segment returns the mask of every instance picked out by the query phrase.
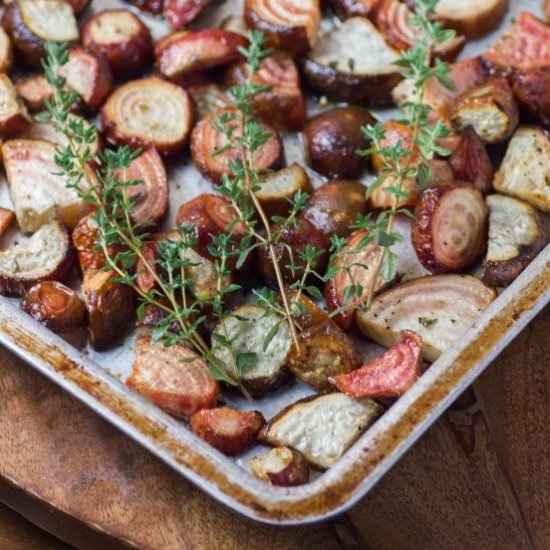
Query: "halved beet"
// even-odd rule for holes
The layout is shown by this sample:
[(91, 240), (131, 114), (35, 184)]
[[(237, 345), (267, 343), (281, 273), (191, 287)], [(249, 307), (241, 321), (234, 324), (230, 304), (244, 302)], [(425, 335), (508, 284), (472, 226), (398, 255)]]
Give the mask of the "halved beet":
[(309, 481), (309, 468), (302, 454), (294, 450), (287, 447), (276, 447), (264, 454), (253, 457), (249, 463), (251, 471), (257, 478), (277, 486), (296, 486), (304, 484)]
[(246, 22), (249, 27), (262, 31), (267, 37), (268, 44), (274, 48), (290, 52), (294, 54), (301, 54), (306, 52), (317, 42), (317, 34), (320, 23), (321, 13), (319, 0), (245, 0), (244, 11)]
[[(224, 175), (230, 175), (229, 161), (237, 157), (240, 152), (235, 148), (216, 155), (215, 152), (228, 144), (226, 135), (214, 128), (213, 123), (219, 120), (222, 115), (232, 115), (237, 112), (232, 109), (220, 109), (210, 114), (198, 123), (193, 130), (191, 138), (191, 153), (195, 165), (204, 177), (216, 183), (220, 183)], [(255, 170), (277, 169), (282, 163), (284, 154), (282, 142), (276, 130), (264, 123), (260, 123), (264, 130), (270, 133), (270, 139), (255, 151), (252, 161)], [(232, 120), (226, 124), (234, 128), (232, 137), (236, 138), (242, 135), (242, 126), (238, 120)]]
[(18, 53), (25, 62), (35, 67), (39, 68), (44, 55), (44, 45), (47, 41), (72, 43), (78, 40), (79, 36), (77, 22), (71, 4), (66, 0), (16, 0), (9, 3), (5, 8), (2, 18), (2, 25), (12, 39)]
[(232, 456), (242, 453), (254, 443), (259, 432), (266, 422), (260, 411), (242, 411), (226, 407), (220, 407), (212, 409), (204, 409), (197, 412), (191, 417), (190, 422), (191, 429), (200, 437), (225, 454)]
[(181, 149), (188, 140), (192, 124), (192, 107), (188, 94), (180, 87), (154, 76), (129, 82), (118, 88), (108, 99), (101, 111), (101, 121), (103, 130), (110, 141), (117, 144), (128, 144), (133, 147), (141, 147), (154, 146), (160, 154), (167, 155)]
[[(367, 302), (372, 288), (376, 293), (386, 282), (379, 273), (376, 282), (372, 280), (375, 275), (375, 262), (381, 251), (381, 247), (372, 242), (365, 245), (364, 241), (367, 236), (367, 230), (360, 229), (353, 232), (348, 239), (342, 254), (336, 259), (335, 264), (339, 269), (338, 273), (327, 282), (325, 288), (325, 301), (330, 311), (342, 310), (334, 316), (334, 320), (345, 330), (351, 328), (354, 322), (356, 310)], [(346, 294), (353, 285), (361, 285), (361, 294), (352, 293), (346, 300)]]
[(94, 54), (106, 59), (116, 78), (127, 78), (139, 74), (150, 61), (153, 55), (153, 48), (151, 36), (149, 29), (138, 17), (128, 10), (124, 9), (107, 9), (99, 12), (86, 21), (82, 29), (82, 44), (84, 48)]
[(17, 134), (28, 127), (30, 123), (30, 118), (25, 107), (18, 98), (16, 89), (9, 77), (5, 74), (0, 74), (0, 133), (7, 135)]
[(494, 172), (491, 160), (481, 139), (472, 128), (466, 128), (462, 133), (459, 141), (449, 160), (451, 166), (455, 177), (458, 180), (470, 182), (481, 192), (484, 194), (490, 193), (492, 186)]
[(54, 220), (43, 226), (27, 240), (12, 246), (0, 253), (0, 293), (7, 295), (23, 295), (26, 289), (41, 281), (50, 280), (62, 281), (68, 273), (72, 265), (74, 256), (67, 230), (60, 222)]
[(168, 209), (168, 184), (166, 172), (163, 161), (154, 147), (148, 147), (136, 158), (132, 161), (125, 174), (128, 180), (141, 181), (139, 185), (128, 186), (128, 195), (133, 201), (131, 213), (133, 222), (144, 228), (158, 225), (165, 215)]
[(169, 22), (174, 29), (179, 29), (186, 26), (198, 17), (203, 10), (210, 4), (211, 0), (164, 0), (163, 15)]
[(45, 108), (46, 100), (52, 96), (52, 90), (43, 74), (35, 74), (20, 79), (15, 82), (15, 86), (18, 94), (28, 109), (32, 111), (40, 111)]
[[(236, 222), (238, 215), (228, 199), (220, 195), (208, 194), (202, 194), (182, 204), (176, 216), (176, 224), (183, 227), (191, 227), (197, 240), (196, 249), (201, 256), (215, 261), (209, 250), (213, 243), (213, 237), (231, 231), (232, 238), (237, 242), (247, 233), (246, 228), (242, 223)], [(229, 257), (229, 268), (235, 265), (236, 257)]]
[(357, 398), (379, 398), (384, 397), (393, 398), (401, 396), (414, 384), (421, 374), (422, 350), (422, 339), (412, 331), (406, 330), (401, 333), (401, 340), (382, 355), (373, 359), (361, 367), (348, 373), (337, 376), (330, 380), (339, 390), (348, 395)]
[(16, 139), (5, 142), (2, 146), (2, 156), (9, 186), (10, 194), (20, 229), (25, 233), (32, 233), (54, 217), (58, 218), (70, 228), (74, 227), (79, 220), (91, 210), (91, 205), (79, 197), (75, 190), (67, 187), (65, 177), (59, 174), (59, 168), (55, 162), (57, 147), (52, 143), (44, 140), (26, 139)]
[(485, 251), (487, 244), (487, 232), (488, 210), (481, 192), (471, 184), (430, 187), (425, 189), (415, 210), (415, 220), (412, 233), (412, 242), (420, 262), (433, 273), (457, 272), (469, 268)]
[(84, 303), (73, 290), (57, 281), (45, 281), (32, 286), (24, 295), (21, 306), (26, 313), (52, 331), (60, 333), (73, 331), (84, 326), (87, 315)]
[[(405, 2), (397, 0), (381, 0), (378, 4), (375, 13), (375, 20), (376, 24), (390, 45), (398, 50), (409, 50), (414, 44), (416, 39), (422, 35), (422, 31), (413, 25), (411, 21), (413, 14)], [(465, 43), (465, 36), (456, 36), (438, 45), (433, 50), (434, 57), (442, 58), (447, 61), (451, 61), (455, 59), (462, 49)]]
[(396, 286), (374, 298), (369, 309), (357, 313), (357, 323), (362, 333), (375, 342), (387, 347), (393, 346), (401, 338), (401, 331), (405, 329), (414, 331), (423, 341), (422, 354), (427, 361), (434, 361), (462, 337), (495, 298), (496, 292), (481, 282), (478, 278), (468, 275), (449, 274), (417, 278)]
[(219, 395), (219, 386), (217, 382), (211, 375), (205, 361), (190, 349), (178, 343), (166, 348), (162, 342), (154, 342), (149, 335), (138, 337), (136, 344), (136, 351), (132, 371), (126, 382), (128, 386), (145, 397), (166, 412), (174, 416), (188, 418), (201, 409), (213, 407)]
[[(282, 53), (278, 53), (263, 59), (257, 73), (252, 76), (252, 81), (260, 85), (270, 86), (270, 91), (256, 95), (253, 99), (255, 114), (281, 131), (299, 131), (303, 127), (305, 115), (305, 104), (300, 85), (298, 69), (292, 58)], [(226, 70), (224, 83), (226, 87), (235, 86), (250, 78), (249, 71), (245, 62), (241, 62), (230, 67)]]
[(197, 31), (179, 31), (167, 36), (157, 43), (155, 50), (156, 66), (161, 75), (167, 78), (174, 79), (196, 72), (227, 64), (240, 59), (241, 55), (238, 49), (247, 46), (247, 40), (240, 35), (220, 29), (206, 29)]
[[(354, 17), (347, 20), (340, 26), (322, 35), (305, 60), (303, 66), (305, 76), (311, 87), (317, 92), (338, 100), (365, 103), (372, 106), (387, 106), (392, 104), (391, 90), (403, 79), (395, 63), (399, 57), (398, 52), (387, 44), (379, 31), (368, 19), (361, 17)], [(364, 54), (370, 52), (369, 56)]]
[(550, 94), (547, 93), (550, 88), (550, 66), (542, 68), (524, 71), (520, 71), (513, 77), (513, 92), (522, 109), (526, 111), (537, 121), (546, 126), (550, 126)]
[(502, 75), (508, 75), (517, 70), (528, 70), (550, 66), (550, 27), (529, 12), (523, 11), (519, 15), (508, 32), (499, 39), (483, 56), (484, 61), (488, 64), (492, 72)]

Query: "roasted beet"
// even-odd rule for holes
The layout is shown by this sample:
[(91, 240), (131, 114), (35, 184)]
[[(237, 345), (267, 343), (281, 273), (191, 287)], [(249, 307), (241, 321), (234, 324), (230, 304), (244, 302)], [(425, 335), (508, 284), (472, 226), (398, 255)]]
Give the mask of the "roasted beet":
[[(308, 246), (314, 247), (318, 252), (322, 252), (311, 267), (320, 274), (324, 268), (327, 260), (328, 240), (322, 232), (305, 219), (300, 219), (295, 226), (282, 228), (278, 223), (271, 228), (272, 235), (279, 235), (277, 241), (273, 246), (277, 261), (280, 267), (284, 281), (289, 283), (298, 280), (303, 276), (307, 261), (302, 256)], [(268, 246), (263, 246), (258, 249), (260, 271), (265, 280), (272, 284), (277, 283), (274, 267), (270, 250)], [(292, 254), (288, 251), (290, 247)]]
[(413, 226), (412, 241), (420, 262), (433, 273), (457, 272), (469, 268), (485, 251), (487, 243), (487, 228), (488, 210), (481, 192), (470, 184), (463, 185), (430, 187), (425, 189), (415, 210), (415, 222)]
[(210, 83), (204, 84), (195, 84), (187, 86), (186, 89), (193, 101), (196, 120), (200, 120), (206, 116), (211, 112), (225, 107), (229, 107), (230, 103), (229, 99), (220, 86)]
[(30, 123), (30, 118), (25, 107), (20, 101), (17, 95), (16, 89), (9, 77), (5, 74), (0, 74), (0, 134), (13, 135), (22, 131), (28, 127)]
[[(95, 219), (95, 214), (89, 214), (81, 219), (75, 227), (72, 233), (72, 241), (77, 253), (79, 262), (82, 272), (89, 270), (98, 270), (103, 268), (107, 262), (103, 251), (100, 246), (99, 237), (99, 228)], [(108, 249), (109, 257), (114, 257), (121, 247), (111, 245)]]
[(211, 0), (164, 0), (163, 15), (169, 22), (174, 29), (179, 29), (186, 26), (199, 16), (202, 11), (210, 4)]
[(294, 54), (301, 54), (307, 51), (315, 44), (321, 16), (319, 0), (280, 0), (275, 3), (270, 0), (245, 0), (244, 12), (246, 21), (249, 27), (262, 31), (266, 36), (269, 45), (277, 49), (288, 51)]
[(523, 11), (519, 15), (512, 26), (483, 56), (484, 61), (488, 64), (492, 72), (506, 76), (517, 70), (528, 70), (545, 67), (550, 64), (550, 27), (529, 12)]
[(120, 339), (131, 325), (135, 315), (136, 300), (134, 290), (126, 285), (114, 281), (117, 275), (114, 271), (90, 270), (84, 272), (82, 291), (88, 313), (90, 341), (93, 347), (98, 350), (106, 349)]
[(286, 487), (302, 485), (309, 481), (309, 468), (302, 454), (287, 447), (277, 447), (264, 454), (253, 457), (249, 463), (251, 471), (256, 477), (273, 485)]
[[(191, 138), (191, 151), (193, 160), (197, 168), (204, 177), (216, 183), (221, 182), (223, 175), (230, 174), (229, 161), (239, 155), (239, 151), (235, 148), (219, 154), (213, 154), (228, 143), (226, 135), (212, 126), (213, 121), (219, 121), (221, 116), (230, 118), (236, 112), (232, 109), (221, 109), (210, 114), (198, 123), (193, 130)], [(270, 139), (255, 151), (252, 161), (255, 170), (276, 169), (281, 165), (284, 154), (283, 146), (279, 135), (276, 130), (262, 122), (263, 129), (271, 134)], [(233, 133), (234, 138), (242, 135), (242, 128), (238, 120), (228, 120), (226, 126), (234, 128)]]
[(314, 191), (301, 214), (308, 221), (328, 237), (332, 235), (346, 236), (352, 231), (351, 225), (357, 221), (358, 215), (364, 213), (366, 208), (366, 202), (365, 197), (366, 187), (358, 181), (348, 180), (335, 180), (323, 184)]
[(402, 332), (400, 341), (382, 355), (373, 359), (361, 367), (348, 373), (336, 376), (331, 380), (339, 390), (355, 398), (379, 398), (383, 397), (394, 398), (401, 396), (414, 384), (421, 374), (422, 350), (422, 339), (413, 332), (407, 330)]
[(82, 29), (82, 43), (85, 49), (107, 60), (116, 78), (127, 78), (138, 75), (152, 59), (153, 49), (151, 36), (148, 28), (138, 17), (128, 10), (122, 9), (111, 9), (98, 12), (86, 22)]
[(132, 371), (126, 382), (127, 385), (148, 399), (166, 412), (176, 417), (190, 418), (193, 414), (202, 409), (214, 406), (219, 395), (219, 386), (217, 382), (211, 375), (205, 361), (192, 350), (178, 343), (168, 347), (164, 346), (163, 342), (154, 342), (150, 336), (140, 336), (136, 343), (136, 351)]
[(101, 121), (103, 130), (110, 141), (117, 144), (128, 144), (133, 147), (141, 147), (154, 146), (160, 154), (167, 155), (181, 149), (188, 140), (192, 123), (192, 106), (188, 94), (180, 87), (156, 77), (150, 77), (129, 82), (118, 88), (108, 99), (101, 111)]
[(518, 71), (513, 80), (513, 91), (521, 107), (525, 110), (536, 120), (546, 126), (550, 125), (550, 66), (545, 68), (523, 71)]
[[(381, 252), (381, 248), (375, 243), (365, 243), (367, 236), (367, 230), (360, 229), (355, 231), (350, 235), (344, 248), (338, 255), (334, 263), (339, 269), (337, 273), (325, 284), (325, 300), (328, 308), (337, 314), (332, 318), (345, 330), (350, 329), (354, 322), (356, 309), (367, 302), (372, 291), (378, 291), (386, 282), (382, 276), (378, 276), (376, 281), (372, 280), (375, 275), (374, 265), (376, 260)], [(361, 295), (348, 290), (357, 285), (361, 285)]]
[(0, 207), (0, 237), (2, 237), (10, 227), (13, 223), (15, 221), (15, 217), (14, 212), (8, 209)]
[(323, 112), (308, 120), (304, 128), (305, 149), (309, 165), (315, 170), (325, 176), (335, 178), (355, 178), (361, 174), (366, 164), (366, 159), (357, 154), (358, 150), (367, 148), (368, 144), (361, 130), (362, 126), (374, 123), (374, 119), (368, 110), (358, 107), (351, 106), (336, 108)]
[(35, 67), (39, 68), (44, 55), (44, 45), (46, 41), (59, 42), (74, 42), (78, 40), (79, 36), (77, 24), (71, 4), (66, 0), (54, 0), (40, 1), (16, 0), (6, 5), (2, 18), (2, 25), (12, 39), (18, 53), (25, 62)]
[(155, 50), (156, 69), (166, 78), (175, 79), (196, 72), (227, 64), (242, 58), (239, 48), (247, 46), (247, 40), (240, 35), (220, 29), (204, 29), (197, 31), (179, 31), (167, 36), (157, 43)]
[(25, 312), (52, 331), (60, 333), (73, 331), (84, 326), (86, 319), (86, 309), (83, 302), (74, 291), (61, 283), (54, 281), (45, 281), (32, 286), (24, 295), (21, 306)]
[(471, 126), (482, 140), (491, 144), (499, 143), (509, 138), (519, 123), (519, 116), (518, 107), (512, 91), (506, 80), (502, 78), (491, 78), (484, 83), (465, 92), (456, 102), (452, 114), (452, 120), (456, 129), (461, 130)]
[[(254, 110), (257, 116), (282, 131), (298, 131), (302, 129), (305, 117), (305, 105), (300, 86), (298, 70), (292, 58), (284, 54), (278, 53), (263, 59), (259, 69), (252, 77), (252, 81), (259, 85), (270, 86), (270, 91), (258, 94), (253, 98)], [(249, 78), (249, 73), (246, 63), (242, 62), (228, 68), (225, 74), (225, 86), (229, 87), (237, 85)]]
[(18, 94), (28, 109), (32, 111), (41, 111), (45, 108), (46, 100), (52, 97), (52, 90), (43, 74), (37, 74), (35, 75), (30, 75), (16, 81), (15, 86)]
[(456, 179), (463, 181), (471, 182), (478, 190), (484, 194), (488, 193), (492, 188), (492, 184), (494, 173), (493, 167), (491, 161), (484, 145), (477, 133), (471, 128), (466, 128), (461, 135), (460, 141), (450, 157), (449, 161)]
[(190, 424), (193, 431), (200, 437), (225, 454), (233, 456), (242, 453), (253, 444), (258, 433), (266, 422), (263, 416), (259, 411), (241, 411), (225, 407), (210, 409), (204, 409), (196, 413), (191, 417)]

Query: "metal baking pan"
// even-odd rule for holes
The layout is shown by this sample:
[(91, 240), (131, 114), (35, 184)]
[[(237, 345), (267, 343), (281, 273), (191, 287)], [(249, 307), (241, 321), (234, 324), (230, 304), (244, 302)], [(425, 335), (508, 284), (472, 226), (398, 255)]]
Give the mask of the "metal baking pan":
[[(488, 365), (550, 300), (550, 244), (538, 256), (516, 281), (498, 297), (456, 345), (441, 356), (406, 394), (395, 403), (348, 451), (337, 464), (305, 486), (286, 488), (270, 486), (252, 476), (247, 469), (248, 458), (258, 452), (257, 447), (237, 459), (228, 458), (193, 434), (184, 424), (170, 417), (126, 387), (123, 381), (130, 372), (134, 340), (132, 335), (111, 351), (99, 353), (86, 346), (74, 346), (37, 323), (19, 309), (17, 300), (0, 297), (0, 342), (49, 378), (159, 457), (173, 468), (219, 501), (250, 518), (273, 524), (299, 524), (322, 520), (342, 512), (367, 493), (452, 402)], [(172, 210), (166, 225), (173, 223), (173, 214), (179, 204), (199, 193), (211, 190), (211, 186), (203, 180), (187, 158), (168, 163)], [(240, 408), (258, 408), (269, 418), (288, 404), (314, 392), (299, 381), (270, 396), (251, 403), (233, 395), (224, 395), (224, 400)], [(424, 273), (410, 245), (401, 245), (399, 270), (407, 279)], [(240, 12), (240, 0), (230, 0), (215, 8), (199, 25), (207, 26), (230, 14)], [(521, 8), (540, 13), (540, 1), (512, 0), (503, 29), (507, 27)], [(295, 135), (285, 138), (286, 161), (302, 160), (301, 145)], [(463, 58), (483, 51), (502, 30), (467, 46)], [(166, 22), (140, 13), (157, 38), (168, 32)], [(125, 5), (119, 0), (94, 0), (91, 11)], [(367, 357), (380, 353), (382, 348), (362, 340), (361, 347)], [(0, 185), (0, 206), (11, 206), (5, 182)], [(377, 114), (383, 119), (392, 116), (392, 110)], [(401, 221), (401, 231), (407, 231), (407, 222)], [(322, 179), (313, 173), (314, 181), (320, 184)], [(311, 103), (310, 113), (318, 107)]]

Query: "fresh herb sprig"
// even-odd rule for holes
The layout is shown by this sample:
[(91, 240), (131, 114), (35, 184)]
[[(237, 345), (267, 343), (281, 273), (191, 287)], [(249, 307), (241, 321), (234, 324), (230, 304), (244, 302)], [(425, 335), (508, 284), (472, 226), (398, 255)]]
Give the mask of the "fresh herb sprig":
[[(412, 181), (421, 186), (429, 182), (432, 176), (429, 162), (437, 155), (446, 156), (451, 152), (441, 145), (441, 139), (449, 135), (449, 130), (439, 117), (434, 123), (430, 116), (433, 110), (424, 100), (424, 92), (429, 81), (435, 78), (447, 89), (454, 89), (453, 82), (448, 78), (449, 66), (438, 58), (433, 61), (433, 53), (436, 46), (453, 38), (456, 32), (444, 29), (441, 22), (434, 20), (433, 16), (438, 0), (415, 0), (415, 12), (411, 19), (412, 25), (418, 29), (418, 36), (412, 48), (403, 52), (395, 64), (400, 67), (402, 76), (411, 83), (413, 100), (401, 104), (398, 121), (410, 130), (410, 142), (404, 148), (402, 140), (393, 145), (386, 145), (383, 122), (364, 126), (362, 130), (365, 137), (371, 144), (369, 148), (359, 151), (360, 156), (377, 154), (382, 161), (383, 165), (380, 175), (368, 186), (367, 197), (391, 178), (393, 184), (382, 189), (393, 196), (391, 209), (381, 212), (376, 219), (370, 215), (360, 216), (354, 228), (367, 230), (367, 235), (359, 244), (356, 251), (373, 243), (381, 247), (373, 265), (363, 267), (374, 270), (374, 274), (369, 279), (369, 287), (365, 289), (352, 278), (352, 267), (342, 262), (339, 268), (337, 258), (341, 257), (344, 243), (337, 239), (332, 242), (333, 257), (331, 264), (333, 269), (346, 269), (351, 281), (345, 297), (343, 309), (351, 307), (369, 308), (381, 278), (385, 281), (391, 281), (396, 275), (397, 257), (392, 247), (403, 240), (403, 236), (393, 228), (398, 214), (412, 216), (408, 210), (399, 206), (409, 195), (404, 188), (405, 181)], [(367, 302), (352, 301), (352, 297), (360, 297), (366, 290)]]

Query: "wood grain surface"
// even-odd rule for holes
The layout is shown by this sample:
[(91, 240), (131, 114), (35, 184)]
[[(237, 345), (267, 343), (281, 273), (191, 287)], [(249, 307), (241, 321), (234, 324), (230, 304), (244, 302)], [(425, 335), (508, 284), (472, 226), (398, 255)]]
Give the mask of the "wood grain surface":
[(126, 545), (159, 550), (274, 549), (457, 550), (547, 550), (550, 533), (546, 511), (550, 502), (550, 433), (547, 406), (550, 389), (550, 311), (548, 307), (482, 376), (476, 387), (483, 415), (468, 396), (456, 405), (454, 412), (440, 419), (363, 501), (343, 517), (327, 524), (293, 528), (275, 528), (251, 522), (220, 506), (119, 432), (4, 350), (0, 352), (0, 499), (27, 517), (77, 548), (106, 550)]

